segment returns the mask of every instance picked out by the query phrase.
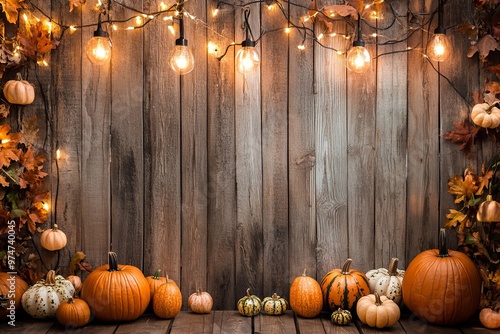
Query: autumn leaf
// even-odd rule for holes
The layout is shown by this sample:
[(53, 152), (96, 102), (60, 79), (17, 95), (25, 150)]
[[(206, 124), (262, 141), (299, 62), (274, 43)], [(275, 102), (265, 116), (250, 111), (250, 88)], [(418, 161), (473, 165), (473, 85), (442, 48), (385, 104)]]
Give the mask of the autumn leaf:
[(27, 146), (34, 145), (37, 141), (37, 136), (39, 129), (37, 123), (37, 119), (36, 115), (31, 115), (33, 116), (23, 119), (22, 126), (22, 128), (20, 132), (21, 136), (20, 143), (21, 143)]
[(469, 51), (467, 55), (469, 58), (473, 57), (476, 52), (480, 53), (479, 54), (479, 58), (483, 61), (487, 58), (490, 52), (500, 49), (498, 42), (492, 35), (488, 34), (484, 36), (474, 45), (470, 45)]
[(10, 108), (5, 104), (0, 104), (0, 117), (6, 118), (9, 114), (10, 112)]
[(24, 1), (22, 0), (0, 0), (1, 8), (2, 6), (2, 11), (5, 12), (6, 17), (9, 23), (15, 24), (17, 22), (18, 18), (18, 10), (22, 8), (23, 7), (19, 3)]
[(19, 32), (19, 38), (20, 42), (23, 46), (26, 56), (33, 60), (37, 61), (37, 56), (42, 55), (48, 52), (53, 49), (55, 49), (59, 42), (51, 39), (51, 35), (47, 27), (40, 21), (35, 24), (31, 25), (29, 30), (29, 34), (24, 34), (23, 32)]
[(2, 124), (0, 127), (0, 167), (9, 167), (11, 160), (18, 161), (20, 152), (16, 147), (20, 137), (19, 133), (9, 134), (10, 128), (9, 124)]
[(73, 9), (79, 7), (87, 2), (85, 1), (87, 0), (69, 0), (69, 4), (70, 10), (69, 10), (71, 13)]
[(452, 209), (450, 209), (448, 214), (446, 214), (447, 221), (445, 222), (445, 226), (446, 228), (450, 228), (455, 227), (460, 224), (461, 227), (467, 225), (469, 221), (469, 220), (468, 216), (460, 211)]
[(460, 33), (466, 37), (471, 40), (475, 40), (478, 35), (479, 31), (476, 25), (468, 24), (459, 24), (456, 29), (456, 31)]
[(352, 17), (357, 20), (358, 16), (358, 11), (354, 7), (346, 5), (328, 5), (324, 6), (324, 11), (331, 13), (334, 13), (343, 17), (353, 16)]
[(460, 150), (463, 150), (467, 158), (470, 158), (472, 147), (474, 140), (480, 129), (480, 128), (475, 126), (469, 119), (466, 119), (462, 121), (454, 121), (455, 130), (450, 131), (444, 134), (443, 137), (450, 140), (454, 143), (458, 144)]
[(478, 176), (479, 186), (478, 184), (478, 189), (475, 194), (476, 195), (482, 195), (483, 193), (484, 188), (488, 188), (489, 184), (490, 181), (493, 176), (494, 173), (493, 170), (490, 170), (485, 173), (484, 172), (484, 164), (483, 166), (483, 174), (482, 176)]

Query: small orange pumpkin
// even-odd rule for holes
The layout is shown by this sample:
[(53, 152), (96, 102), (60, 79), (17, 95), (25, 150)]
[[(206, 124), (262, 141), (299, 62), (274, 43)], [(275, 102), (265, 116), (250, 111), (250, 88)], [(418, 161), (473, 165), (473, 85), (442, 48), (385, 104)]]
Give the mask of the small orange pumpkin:
[(305, 268), (302, 275), (295, 278), (292, 283), (290, 289), (289, 300), (291, 308), (297, 315), (307, 318), (312, 318), (319, 315), (323, 307), (323, 301), (320, 284), (315, 279), (306, 275), (306, 270)]
[(153, 300), (153, 311), (156, 316), (160, 318), (169, 319), (175, 317), (180, 311), (182, 307), (182, 295), (180, 290), (176, 283), (171, 280), (167, 277), (166, 282), (157, 289), (154, 295)]
[(82, 286), (82, 282), (80, 277), (75, 275), (68, 275), (66, 279), (72, 283), (75, 289), (75, 295), (78, 295), (80, 291)]
[[(0, 272), (0, 295), (4, 295), (8, 298), (7, 300), (8, 304), (6, 308), (0, 306), (0, 319), (6, 319), (7, 315), (13, 313), (21, 307), (21, 299), (24, 292), (28, 290), (29, 286), (27, 282), (17, 275), (9, 274), (5, 272)], [(14, 305), (12, 310), (11, 305)]]
[(17, 80), (10, 80), (5, 83), (3, 90), (4, 95), (7, 101), (12, 104), (27, 105), (33, 102), (35, 97), (34, 86), (27, 81), (23, 80), (21, 74), (17, 72)]
[(56, 318), (58, 322), (64, 326), (74, 328), (81, 327), (87, 324), (90, 320), (91, 314), (90, 309), (88, 305), (84, 300), (70, 297), (67, 301), (62, 302), (59, 306), (56, 311)]
[(149, 308), (152, 308), (153, 300), (154, 295), (157, 289), (162, 285), (166, 283), (167, 279), (166, 277), (160, 277), (161, 271), (159, 268), (158, 270), (156, 270), (153, 276), (147, 276), (146, 279), (148, 282), (150, 289), (150, 298), (151, 296)]
[(356, 307), (356, 311), (360, 321), (371, 327), (384, 328), (393, 326), (400, 318), (400, 307), (392, 300), (375, 292), (374, 294), (370, 294), (362, 297), (359, 300)]
[(188, 306), (194, 313), (198, 313), (202, 314), (211, 312), (213, 305), (213, 299), (209, 293), (207, 292), (202, 292), (202, 291), (198, 289), (195, 293), (191, 294), (188, 299)]
[(488, 194), (485, 201), (481, 203), (478, 209), (476, 217), (478, 221), (483, 222), (500, 222), (500, 203), (493, 200), (492, 195)]
[(479, 312), (479, 317), (481, 324), (485, 327), (489, 329), (496, 329), (500, 328), (500, 312), (496, 311), (491, 308), (484, 308)]
[(67, 238), (65, 233), (59, 229), (57, 224), (54, 224), (53, 228), (45, 230), (40, 237), (40, 243), (42, 247), (50, 251), (56, 251), (61, 249), (65, 247), (67, 243)]
[(370, 294), (370, 289), (368, 279), (364, 273), (358, 270), (348, 268), (352, 262), (352, 259), (347, 259), (344, 263), (341, 269), (334, 269), (325, 274), (321, 282), (321, 287), (325, 304), (329, 306), (332, 311), (336, 310), (339, 308), (346, 310), (353, 310), (358, 300), (364, 296)]

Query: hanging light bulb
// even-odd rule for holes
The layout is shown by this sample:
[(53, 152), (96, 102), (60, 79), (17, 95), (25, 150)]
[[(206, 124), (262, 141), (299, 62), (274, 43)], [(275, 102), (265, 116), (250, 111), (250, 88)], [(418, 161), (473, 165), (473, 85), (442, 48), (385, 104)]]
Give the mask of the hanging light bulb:
[(255, 72), (259, 68), (260, 60), (259, 55), (255, 49), (256, 42), (250, 39), (250, 33), (248, 21), (249, 14), (249, 10), (245, 10), (245, 30), (246, 38), (241, 44), (242, 48), (238, 51), (235, 58), (237, 71), (242, 74), (249, 74)]
[(180, 14), (180, 30), (180, 36), (175, 42), (175, 47), (171, 51), (169, 55), (169, 63), (172, 69), (178, 74), (183, 75), (191, 72), (194, 68), (194, 57), (188, 45), (188, 41), (184, 37), (184, 26), (182, 10), (182, 4), (180, 4), (178, 11)]
[(92, 63), (98, 65), (102, 65), (109, 61), (111, 54), (111, 42), (106, 32), (102, 28), (101, 20), (99, 14), (99, 17), (97, 29), (94, 33), (94, 37), (90, 39), (86, 46), (86, 52), (87, 56)]
[(443, 5), (441, 0), (439, 0), (438, 9), (438, 26), (434, 31), (434, 35), (430, 41), (427, 47), (427, 56), (432, 60), (439, 62), (445, 61), (450, 56), (451, 50), (451, 45), (449, 40), (446, 34), (446, 29), (442, 25), (442, 15)]
[(236, 57), (236, 61), (237, 71), (242, 74), (247, 74), (255, 72), (259, 68), (260, 60), (259, 55), (255, 49), (255, 42), (251, 40), (245, 40), (242, 44), (242, 48), (237, 53)]
[(348, 69), (352, 71), (357, 73), (361, 73), (367, 70), (370, 66), (371, 61), (371, 57), (368, 51), (365, 47), (365, 43), (362, 39), (361, 26), (361, 18), (358, 13), (358, 26), (357, 39), (353, 43), (353, 45), (347, 54), (347, 65)]

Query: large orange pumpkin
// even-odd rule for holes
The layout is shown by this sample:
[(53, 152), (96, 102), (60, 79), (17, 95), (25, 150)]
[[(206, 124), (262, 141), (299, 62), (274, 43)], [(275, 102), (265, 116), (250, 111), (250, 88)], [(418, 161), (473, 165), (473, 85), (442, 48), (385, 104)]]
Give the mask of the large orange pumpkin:
[(290, 305), (293, 312), (302, 317), (311, 318), (318, 316), (321, 311), (323, 306), (323, 302), (320, 285), (315, 279), (306, 275), (306, 271), (305, 268), (302, 275), (295, 278), (291, 285), (289, 299)]
[(182, 307), (182, 295), (180, 290), (175, 282), (171, 280), (167, 277), (166, 283), (160, 286), (156, 291), (153, 298), (153, 310), (155, 315), (160, 318), (169, 319), (175, 317), (180, 311)]
[(21, 298), (25, 291), (29, 288), (28, 283), (18, 276), (16, 275), (9, 274), (5, 272), (0, 272), (0, 295), (4, 295), (8, 297), (8, 302), (7, 309), (3, 307), (0, 307), (0, 319), (5, 319), (9, 314), (13, 314), (14, 317), (17, 309), (21, 306)]
[(323, 295), (324, 303), (328, 305), (332, 311), (336, 310), (339, 308), (346, 310), (353, 310), (358, 300), (364, 296), (370, 294), (369, 282), (365, 274), (358, 270), (349, 268), (352, 261), (352, 259), (347, 259), (344, 263), (342, 269), (334, 269), (325, 274), (321, 282), (321, 287)]
[(477, 310), (479, 305), (481, 289), (481, 279), (477, 267), (463, 252), (447, 250), (445, 240), (445, 231), (442, 227), (439, 236), (439, 249), (426, 250), (416, 256), (410, 263), (405, 273), (405, 277), (402, 284), (403, 303), (420, 318), (434, 324), (443, 325), (451, 325), (468, 320)]
[(81, 291), (81, 298), (87, 302), (92, 312), (98, 320), (113, 322), (135, 320), (143, 314), (147, 307), (150, 301), (150, 290), (148, 282), (140, 269), (131, 265), (122, 265), (117, 263), (117, 255), (113, 252), (108, 252), (109, 264), (101, 266), (93, 270), (84, 281)]

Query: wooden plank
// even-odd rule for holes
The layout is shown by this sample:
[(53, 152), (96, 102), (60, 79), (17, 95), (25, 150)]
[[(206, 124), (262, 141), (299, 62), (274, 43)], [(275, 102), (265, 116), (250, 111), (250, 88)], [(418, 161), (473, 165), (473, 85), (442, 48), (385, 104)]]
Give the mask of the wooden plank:
[[(82, 126), (81, 149), (80, 157), (81, 161), (81, 249), (86, 255), (86, 259), (94, 268), (108, 262), (107, 253), (110, 249), (111, 233), (110, 229), (111, 225), (110, 207), (111, 203), (110, 177), (110, 169), (111, 153), (110, 149), (111, 95), (111, 64), (95, 65), (90, 62), (86, 55), (82, 54), (81, 63)], [(81, 47), (83, 51), (87, 43), (92, 37), (97, 27), (93, 26), (81, 30)], [(82, 23), (97, 23), (97, 17), (93, 11), (82, 11)]]
[[(407, 148), (407, 64), (406, 43), (391, 44), (378, 46), (378, 55), (385, 54), (377, 59), (376, 120), (377, 135), (376, 148), (375, 217), (374, 254), (375, 268), (386, 266), (392, 257), (405, 258), (405, 240), (400, 237), (406, 234), (406, 210), (394, 210), (402, 203), (406, 203), (406, 182), (407, 172), (406, 168)], [(401, 36), (401, 31), (406, 29), (406, 21), (400, 20), (390, 28), (384, 31), (384, 35), (393, 37)], [(407, 13), (407, 2), (390, 2), (396, 13)]]
[(119, 324), (111, 324), (99, 322), (93, 322), (83, 327), (77, 329), (70, 327), (66, 327), (56, 322), (54, 324), (46, 334), (67, 333), (70, 331), (73, 332), (81, 332), (95, 334), (101, 333), (106, 334), (111, 334), (115, 332)]
[(4, 318), (0, 324), (1, 332), (6, 334), (13, 333), (20, 334), (18, 333), (29, 334), (43, 334), (48, 333), (51, 328), (54, 324), (54, 321), (43, 321), (45, 322), (38, 321), (34, 321), (27, 315), (18, 313), (15, 320), (9, 319), (9, 324)]
[(295, 318), (296, 330), (297, 334), (322, 334), (326, 333), (325, 328), (324, 328), (322, 319), (320, 317), (312, 318), (305, 318), (295, 315), (294, 314)]
[(287, 57), (288, 35), (281, 29), (288, 24), (276, 5), (269, 10), (267, 4), (262, 4), (262, 26), (271, 31), (279, 30), (263, 36), (261, 40), (262, 50), (261, 60), (262, 122), (262, 137), (263, 201), (263, 228), (264, 252), (263, 293), (268, 296), (275, 292), (282, 296), (287, 296), (289, 287), (288, 237), (288, 159), (287, 154), (288, 136), (287, 111), (288, 90), (285, 84), (288, 80), (288, 61)]
[(359, 320), (355, 320), (355, 321), (360, 333), (365, 334), (372, 334), (393, 333), (398, 333), (405, 334), (407, 333), (403, 328), (399, 322), (390, 327), (380, 329), (368, 326), (360, 321)]
[(228, 334), (235, 333), (233, 334), (242, 333), (252, 333), (252, 318), (243, 316), (236, 311), (215, 311), (214, 315), (213, 326), (213, 334), (220, 333)]
[(321, 320), (326, 334), (358, 334), (359, 332), (355, 321), (351, 321), (346, 325), (339, 326), (334, 324), (329, 317), (331, 313), (329, 313), (327, 318), (326, 316), (322, 316)]
[[(350, 255), (348, 251), (347, 202), (348, 169), (347, 158), (347, 87), (346, 67), (343, 62), (338, 61), (335, 51), (315, 44), (314, 49), (314, 62), (319, 65), (315, 67), (316, 91), (314, 106), (315, 124), (316, 178), (316, 205), (317, 243), (316, 247), (317, 257), (317, 276), (319, 280), (329, 271), (334, 268), (338, 268)], [(323, 41), (327, 46), (340, 48), (336, 40)], [(318, 35), (323, 29), (319, 24), (316, 28)], [(343, 29), (343, 23), (334, 28)]]
[(407, 333), (422, 333), (445, 334), (456, 334), (460, 333), (460, 330), (456, 328), (441, 326), (433, 325), (424, 320), (420, 319), (414, 315), (406, 312), (401, 315), (399, 322), (403, 328)]
[(254, 319), (255, 321), (255, 334), (287, 334), (295, 332), (295, 325), (293, 313), (292, 311), (288, 311), (284, 314), (279, 316), (267, 315), (263, 313)]
[[(253, 73), (244, 75), (238, 72), (235, 73), (235, 102), (236, 146), (236, 179), (237, 187), (236, 198), (237, 202), (236, 255), (236, 295), (242, 297), (245, 293), (246, 289), (250, 287), (252, 293), (261, 296), (263, 295), (263, 234), (262, 207), (262, 166), (261, 113), (260, 70)], [(256, 35), (260, 28), (259, 14), (260, 4), (255, 3), (248, 6), (251, 13), (249, 17), (249, 25)], [(239, 43), (244, 40), (244, 30), (238, 27), (244, 27), (244, 10), (240, 8), (235, 11), (236, 27), (236, 39)], [(256, 44), (256, 50), (261, 54), (260, 45)]]
[[(289, 36), (289, 53), (288, 112), (289, 142), (288, 147), (289, 163), (289, 247), (289, 279), (290, 283), (306, 269), (314, 277), (316, 272), (316, 234), (315, 177), (315, 167), (316, 161), (314, 129), (314, 89), (312, 44), (307, 40), (307, 50), (301, 51), (296, 47), (302, 43), (302, 38), (296, 29), (292, 29)], [(300, 17), (303, 13), (303, 8), (292, 6), (288, 8), (291, 17)], [(310, 4), (308, 0), (298, 2), (306, 7)]]
[[(435, 241), (437, 234), (436, 227), (440, 225), (442, 220), (438, 210), (439, 202), (439, 184), (445, 180), (440, 180), (439, 171), (439, 142), (439, 135), (438, 92), (438, 79), (434, 70), (429, 66), (428, 61), (420, 52), (408, 52), (408, 63), (412, 65), (412, 70), (408, 72), (408, 164), (407, 189), (408, 197), (406, 203), (407, 218), (406, 223), (406, 247), (405, 262), (402, 261), (400, 267), (405, 268), (415, 256), (424, 250), (436, 247)], [(409, 1), (409, 9), (413, 12), (430, 12), (432, 3), (425, 1)], [(423, 45), (427, 42), (427, 32), (418, 31), (411, 36), (408, 41), (408, 46)]]
[[(111, 173), (111, 234), (112, 250), (118, 254), (119, 262), (133, 265), (143, 269), (144, 193), (143, 138), (143, 81), (139, 79), (143, 77), (143, 29), (125, 30), (130, 23), (125, 25), (120, 25), (118, 30), (112, 34), (113, 43), (111, 65)], [(114, 6), (113, 11), (113, 17), (128, 17), (136, 15), (120, 6)], [(121, 3), (142, 10), (142, 1), (125, 0)]]
[(169, 334), (199, 333), (202, 334), (208, 333), (212, 333), (213, 331), (214, 312), (206, 314), (198, 314), (190, 312), (180, 312), (172, 321), (172, 325)]
[[(347, 187), (348, 219), (348, 228), (349, 234), (348, 251), (349, 257), (353, 258), (354, 268), (365, 272), (375, 267), (373, 249), (375, 242), (375, 206), (376, 152), (375, 144), (376, 140), (376, 69), (377, 71), (376, 60), (372, 59), (371, 67), (364, 73), (347, 72), (347, 147), (348, 181)], [(366, 47), (372, 57), (376, 56), (376, 46), (367, 42)], [(375, 31), (363, 23), (363, 33), (367, 35)], [(336, 56), (335, 62), (343, 62), (340, 58)]]
[[(145, 222), (144, 231), (145, 239), (149, 241), (144, 244), (144, 270), (147, 275), (151, 275), (158, 269), (162, 270), (163, 275), (167, 274), (180, 284), (181, 270), (181, 229), (180, 225), (181, 215), (181, 164), (180, 131), (181, 126), (180, 103), (180, 84), (178, 76), (170, 68), (167, 55), (175, 43), (176, 36), (166, 32), (165, 24), (162, 19), (158, 18), (144, 29), (144, 155), (145, 183), (147, 190), (144, 195), (145, 203), (144, 218)], [(152, 12), (157, 10), (157, 3), (152, 2), (146, 9)], [(174, 15), (172, 13), (162, 15)]]
[(171, 327), (173, 320), (169, 319), (161, 319), (150, 313), (142, 316), (138, 319), (131, 322), (127, 322), (119, 324), (114, 333), (118, 334), (137, 333), (148, 334), (163, 333), (167, 333)]
[[(213, 296), (215, 309), (235, 309), (238, 298), (235, 294), (236, 230), (236, 162), (235, 139), (236, 141), (234, 87), (235, 83), (234, 66), (234, 48), (233, 46), (222, 60), (212, 57), (208, 58), (207, 88), (208, 126), (208, 178), (207, 193), (209, 198), (208, 209), (207, 254), (211, 254), (207, 260), (208, 277), (218, 279), (208, 279), (207, 289)], [(207, 15), (208, 24), (213, 27), (208, 36), (213, 43), (218, 46), (221, 55), (225, 47), (232, 42), (220, 34), (234, 38), (235, 24), (231, 7), (222, 7), (218, 16)], [(215, 7), (215, 3), (211, 3), (209, 7), (210, 13)]]
[[(181, 197), (182, 201), (181, 262), (183, 273), (181, 277), (181, 288), (184, 305), (187, 305), (187, 298), (198, 289), (206, 290), (207, 286), (207, 203), (208, 199), (207, 188), (207, 111), (206, 103), (207, 99), (206, 79), (207, 75), (207, 54), (206, 50), (207, 40), (205, 26), (196, 24), (194, 20), (186, 19), (190, 16), (185, 16), (185, 35), (195, 59), (195, 67), (192, 72), (181, 77), (181, 112), (182, 130), (181, 135), (182, 151), (181, 160), (182, 172)], [(206, 11), (205, 2), (199, 1), (195, 3), (187, 3), (185, 9), (199, 20), (206, 21)]]

